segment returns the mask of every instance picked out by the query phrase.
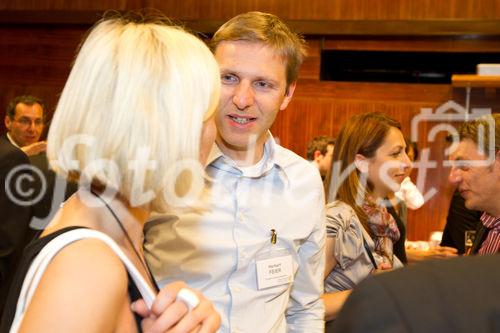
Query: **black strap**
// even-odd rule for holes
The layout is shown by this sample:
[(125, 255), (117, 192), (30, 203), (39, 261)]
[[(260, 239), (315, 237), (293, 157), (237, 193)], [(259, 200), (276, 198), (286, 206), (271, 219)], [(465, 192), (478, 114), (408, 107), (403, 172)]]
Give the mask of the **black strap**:
[(375, 260), (373, 255), (364, 237), (363, 238), (363, 242), (365, 250), (366, 250), (369, 257), (375, 269), (378, 269), (378, 267)]

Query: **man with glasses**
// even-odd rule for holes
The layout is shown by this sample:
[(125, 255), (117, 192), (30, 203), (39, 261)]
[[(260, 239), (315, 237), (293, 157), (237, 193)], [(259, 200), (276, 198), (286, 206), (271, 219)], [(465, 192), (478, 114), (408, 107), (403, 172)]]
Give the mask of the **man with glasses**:
[(5, 125), (8, 131), (6, 135), (0, 136), (0, 178), (2, 182), (0, 190), (0, 311), (2, 311), (5, 299), (24, 246), (29, 240), (32, 235), (30, 231), (29, 224), (34, 212), (29, 196), (32, 188), (32, 173), (30, 161), (28, 155), (35, 155), (45, 150), (45, 143), (38, 143), (43, 130), (43, 104), (40, 99), (32, 96), (17, 96), (8, 104), (5, 120)]
[(30, 156), (35, 155), (45, 150), (46, 146), (46, 142), (39, 142), (42, 133), (44, 128), (44, 106), (42, 101), (36, 97), (28, 95), (22, 95), (14, 98), (9, 104), (7, 108), (7, 113), (4, 120), (8, 132), (6, 136), (12, 145), (18, 147)]

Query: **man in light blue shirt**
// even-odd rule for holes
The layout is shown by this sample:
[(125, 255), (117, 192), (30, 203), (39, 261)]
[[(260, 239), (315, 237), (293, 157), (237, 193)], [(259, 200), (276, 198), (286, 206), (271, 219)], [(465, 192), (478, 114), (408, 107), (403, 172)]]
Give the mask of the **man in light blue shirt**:
[(269, 130), (279, 111), (284, 110), (292, 98), (300, 65), (304, 56), (304, 41), (273, 15), (257, 12), (251, 12), (236, 16), (221, 27), (212, 38), (212, 48), (220, 67), (222, 85), (220, 103), (215, 118), (218, 132), (216, 142), (207, 161), (206, 171), (210, 179), (203, 195), (202, 206), (178, 217), (158, 216), (146, 224), (145, 246), (149, 265), (160, 286), (175, 280), (185, 280), (191, 287), (199, 289), (212, 301), (222, 316), (220, 332), (324, 332), (324, 310), (320, 296), (323, 290), (325, 226), (323, 186), (318, 171), (314, 166), (292, 152), (276, 144)]

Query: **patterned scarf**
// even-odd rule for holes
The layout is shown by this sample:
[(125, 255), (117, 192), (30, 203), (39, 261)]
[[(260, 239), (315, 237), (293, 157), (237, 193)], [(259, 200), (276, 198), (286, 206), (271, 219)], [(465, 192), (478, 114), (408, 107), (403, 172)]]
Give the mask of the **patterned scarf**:
[(368, 223), (374, 237), (373, 238), (375, 245), (375, 252), (385, 258), (392, 266), (393, 260), (393, 245), (400, 237), (400, 233), (396, 223), (392, 215), (388, 212), (386, 208), (375, 203), (373, 199), (368, 195), (363, 203), (362, 207), (368, 218)]

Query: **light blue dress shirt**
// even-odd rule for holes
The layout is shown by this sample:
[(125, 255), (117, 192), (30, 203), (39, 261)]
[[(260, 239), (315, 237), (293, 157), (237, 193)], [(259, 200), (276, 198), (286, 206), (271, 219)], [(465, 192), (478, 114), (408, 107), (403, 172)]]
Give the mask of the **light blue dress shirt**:
[[(145, 246), (148, 263), (160, 287), (175, 280), (184, 280), (189, 286), (201, 290), (206, 297), (213, 302), (222, 319), (220, 332), (324, 332), (324, 309), (320, 296), (323, 290), (324, 250), (326, 233), (323, 189), (318, 170), (296, 154), (276, 144), (271, 134), (265, 144), (263, 160), (254, 168), (244, 168), (245, 173), (230, 159), (224, 156), (214, 144), (206, 171), (212, 181), (208, 182), (203, 202), (207, 208), (195, 210), (178, 216), (156, 216), (145, 225)], [(259, 290), (257, 285), (256, 256), (270, 244), (271, 230), (275, 228), (279, 245), (287, 248), (292, 257), (294, 282)]]

